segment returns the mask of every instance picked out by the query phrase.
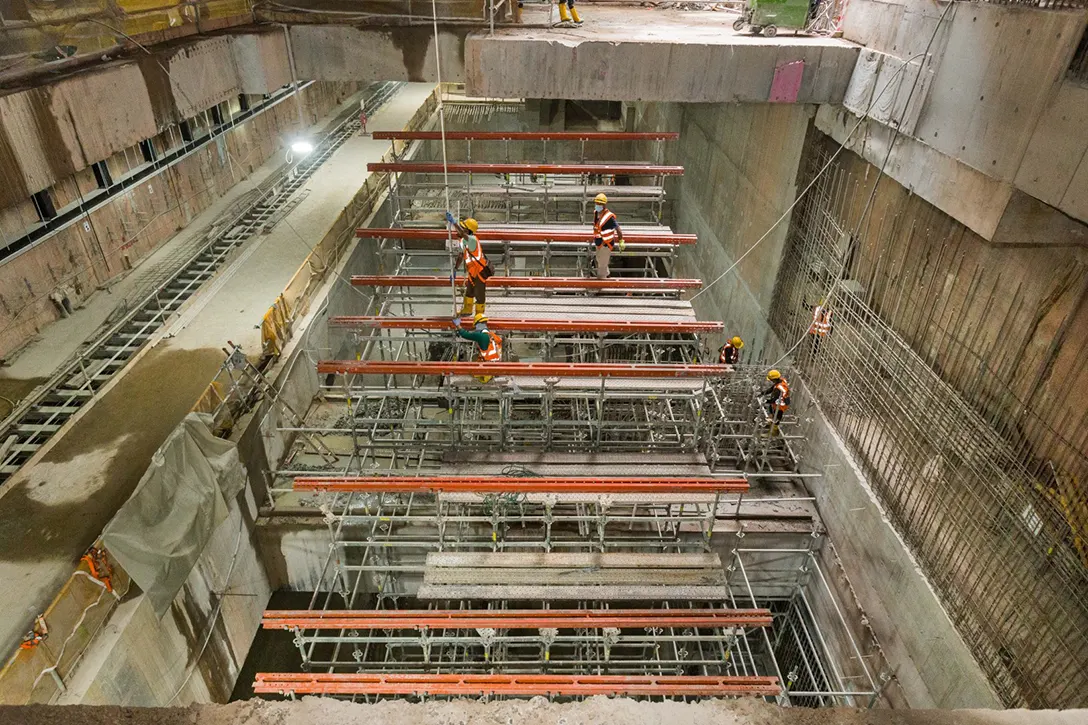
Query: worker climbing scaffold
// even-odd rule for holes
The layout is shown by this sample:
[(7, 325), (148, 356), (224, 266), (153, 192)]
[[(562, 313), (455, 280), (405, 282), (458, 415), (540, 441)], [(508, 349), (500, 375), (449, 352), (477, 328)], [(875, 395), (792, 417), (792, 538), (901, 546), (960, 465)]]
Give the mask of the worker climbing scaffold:
[(767, 374), (766, 379), (771, 385), (763, 391), (760, 396), (765, 402), (767, 416), (771, 424), (771, 434), (775, 435), (778, 430), (778, 425), (781, 421), (784, 414), (788, 409), (790, 404), (790, 390), (788, 382), (777, 369), (772, 369)]
[(740, 349), (744, 347), (743, 340), (738, 336), (734, 336), (719, 348), (719, 364), (726, 365), (735, 365), (739, 363), (740, 357)]
[[(474, 314), (477, 322), (484, 317), (486, 308), (486, 280), (493, 275), (493, 271), (476, 236), (478, 224), (473, 217), (458, 221), (448, 211), (445, 218), (460, 237), (460, 243), (466, 277), (463, 304), (460, 313), (461, 317)], [(457, 273), (455, 269), (451, 271), (451, 276)]]
[[(475, 343), (477, 347), (476, 362), (501, 362), (503, 345), (501, 337), (488, 329), (486, 317), (478, 316), (474, 330), (466, 331), (462, 327), (460, 318), (453, 318), (453, 324), (455, 328), (455, 334), (459, 337)], [(486, 383), (492, 381), (493, 375), (475, 376), (479, 382)]]

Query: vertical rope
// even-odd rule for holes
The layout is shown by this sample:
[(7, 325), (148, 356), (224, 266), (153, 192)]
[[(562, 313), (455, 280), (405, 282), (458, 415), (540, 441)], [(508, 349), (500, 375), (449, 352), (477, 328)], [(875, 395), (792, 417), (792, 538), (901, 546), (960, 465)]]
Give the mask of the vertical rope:
[[(449, 190), (447, 152), (445, 131), (443, 93), (441, 73), (440, 50), (440, 43), (437, 20), (436, 0), (431, 0), (433, 33), (435, 47), (436, 73), (438, 88), (438, 100), (437, 104), (440, 128), (440, 136), (443, 170), (443, 181), (446, 211), (452, 211)], [(451, 293), (455, 314), (457, 310), (457, 298), (455, 278), (456, 260), (450, 226), (447, 222), (447, 246), (450, 251), (451, 281)]]

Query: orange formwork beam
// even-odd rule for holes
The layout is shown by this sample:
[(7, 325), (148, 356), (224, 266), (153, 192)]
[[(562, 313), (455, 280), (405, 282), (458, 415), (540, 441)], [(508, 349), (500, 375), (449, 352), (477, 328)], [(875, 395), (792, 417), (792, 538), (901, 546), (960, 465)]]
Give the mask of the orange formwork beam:
[(579, 175), (666, 176), (674, 176), (683, 175), (683, 166), (636, 164), (544, 163), (478, 163), (456, 162), (447, 164), (445, 168), (441, 162), (373, 162), (367, 164), (367, 171), (372, 172), (441, 173), (512, 174), (567, 175)]
[(556, 377), (562, 378), (585, 377), (642, 378), (666, 379), (681, 378), (711, 378), (727, 376), (733, 372), (732, 367), (727, 365), (611, 364), (533, 363), (485, 362), (390, 362), (378, 361), (330, 360), (318, 362), (317, 367), (318, 374), (432, 375), (511, 376)]
[[(697, 321), (685, 322), (666, 320), (654, 321), (622, 320), (609, 318), (576, 320), (558, 319), (526, 319), (489, 317), (488, 328), (498, 331), (576, 333), (633, 334), (693, 334), (723, 331), (725, 323), (712, 321)], [(382, 329), (453, 330), (452, 317), (335, 316), (329, 319), (329, 326), (357, 330)], [(472, 316), (464, 317), (465, 325), (471, 325)]]
[[(700, 279), (655, 278), (643, 277), (598, 279), (583, 277), (508, 277), (492, 276), (487, 281), (488, 288), (547, 289), (612, 289), (620, 291), (662, 291), (699, 288), (703, 283)], [(395, 275), (355, 275), (350, 279), (354, 286), (394, 287), (450, 287), (449, 276)], [(465, 277), (457, 277), (457, 284), (464, 284)]]
[[(589, 243), (594, 239), (592, 227), (576, 230), (520, 229), (479, 229), (476, 235), (482, 242), (516, 241), (525, 242), (556, 242)], [(400, 228), (357, 228), (355, 237), (364, 238), (386, 238), (408, 240), (446, 240), (450, 235), (442, 229)], [(697, 244), (696, 234), (660, 233), (649, 233), (637, 230), (625, 231), (624, 239), (627, 246), (668, 246)]]
[(419, 493), (455, 492), (470, 493), (578, 493), (601, 494), (651, 493), (671, 494), (678, 493), (745, 493), (750, 489), (746, 478), (673, 477), (533, 477), (474, 476), (304, 476), (294, 478), (293, 490), (355, 492)]
[(262, 616), (262, 628), (276, 630), (320, 630), (324, 629), (393, 630), (482, 629), (544, 629), (679, 627), (721, 628), (771, 626), (772, 616), (768, 609), (679, 609), (587, 609), (517, 610), (354, 610), (332, 611), (306, 610), (268, 610)]
[[(565, 141), (663, 140), (675, 140), (679, 138), (679, 132), (609, 132), (587, 131), (543, 132), (482, 132), (446, 131), (444, 137), (447, 141), (466, 140)], [(442, 140), (444, 134), (439, 131), (374, 131), (371, 137), (376, 140)]]
[(495, 674), (291, 673), (257, 673), (253, 691), (258, 694), (399, 695), (468, 696), (501, 695), (528, 697), (540, 695), (583, 697), (598, 695), (629, 696), (686, 696), (717, 697), (740, 696), (777, 696), (780, 690), (777, 678), (756, 676), (603, 675)]

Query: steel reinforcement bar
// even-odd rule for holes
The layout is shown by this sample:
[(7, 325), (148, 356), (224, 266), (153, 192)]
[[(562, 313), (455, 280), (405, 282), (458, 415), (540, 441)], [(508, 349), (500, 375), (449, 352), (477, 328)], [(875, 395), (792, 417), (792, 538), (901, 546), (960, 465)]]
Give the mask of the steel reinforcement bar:
[[(606, 319), (576, 320), (500, 318), (492, 317), (488, 319), (488, 328), (498, 331), (576, 333), (633, 334), (693, 334), (713, 332), (722, 332), (725, 323), (710, 321), (679, 322), (666, 320), (652, 321)], [(361, 330), (380, 329), (451, 330), (455, 327), (451, 317), (338, 316), (330, 318), (328, 323), (330, 327)], [(472, 320), (471, 316), (466, 316), (464, 320)]]
[(732, 373), (732, 367), (725, 365), (614, 364), (535, 363), (483, 362), (398, 362), (342, 360), (319, 361), (316, 368), (319, 374), (427, 375), (504, 376), (564, 377), (665, 378), (704, 378), (723, 377)]
[(679, 132), (505, 132), (447, 131), (444, 135), (439, 131), (377, 131), (372, 134), (374, 140), (442, 140), (443, 136), (447, 141), (470, 140), (537, 141), (619, 141), (644, 140), (678, 140)]
[(430, 162), (375, 162), (366, 164), (368, 172), (415, 173), (426, 173), (437, 174), (446, 173), (570, 175), (672, 176), (683, 175), (683, 166), (636, 164), (533, 163), (472, 163), (458, 162), (445, 164)]
[(497, 493), (513, 492), (524, 493), (581, 493), (604, 494), (646, 493), (745, 493), (750, 489), (746, 478), (654, 477), (542, 477), (456, 476), (307, 476), (294, 478), (294, 490), (401, 493), (444, 492)]
[(521, 697), (544, 696), (562, 696), (583, 697), (595, 695), (728, 697), (743, 696), (777, 696), (780, 692), (778, 677), (745, 676), (617, 675), (472, 674), (320, 673), (257, 673), (253, 692), (260, 694), (297, 694), (477, 696), (504, 695)]
[[(595, 238), (591, 226), (575, 230), (519, 229), (479, 229), (476, 235), (481, 242), (531, 242), (588, 243)], [(428, 240), (445, 241), (450, 235), (442, 229), (402, 228), (357, 228), (355, 235), (359, 238), (379, 238), (409, 240)], [(697, 243), (697, 234), (655, 233), (637, 230), (625, 231), (624, 240), (628, 246), (665, 246), (692, 245)]]
[[(579, 277), (506, 277), (492, 276), (487, 281), (487, 287), (493, 288), (564, 289), (612, 289), (620, 291), (663, 291), (700, 288), (702, 284), (702, 279), (652, 278), (615, 278), (603, 279)], [(356, 286), (391, 287), (450, 287), (450, 278), (446, 276), (382, 275), (354, 275), (350, 280)], [(457, 277), (456, 284), (465, 284), (465, 277)]]
[(309, 610), (267, 610), (262, 617), (262, 628), (276, 630), (290, 630), (296, 628), (307, 630), (336, 629), (369, 630), (510, 629), (650, 628), (691, 627), (709, 628), (766, 627), (772, 624), (772, 615), (769, 609), (585, 609), (515, 610), (353, 610), (331, 611)]

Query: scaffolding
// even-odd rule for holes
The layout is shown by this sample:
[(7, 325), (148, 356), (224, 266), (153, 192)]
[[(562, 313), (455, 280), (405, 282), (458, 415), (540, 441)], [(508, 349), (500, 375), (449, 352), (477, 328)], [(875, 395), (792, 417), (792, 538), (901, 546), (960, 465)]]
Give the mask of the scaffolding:
[[(701, 282), (671, 277), (675, 250), (696, 240), (659, 226), (624, 227), (636, 255), (612, 280), (592, 279), (584, 260), (591, 232), (580, 218), (553, 224), (545, 207), (524, 224), (512, 225), (503, 210), (481, 219), (480, 240), (504, 273), (488, 280), (490, 329), (503, 337), (503, 362), (472, 362), (474, 349), (452, 334), (450, 266), (443, 229), (422, 229), (408, 209), (430, 192), (403, 180), (431, 167), (397, 161), (393, 192), (394, 227), (359, 231), (382, 274), (358, 274), (351, 282), (369, 294), (365, 314), (329, 316), (329, 350), (311, 352), (318, 390), (305, 420), (285, 416), (277, 432), (292, 443), (275, 470), (268, 508), (279, 515), (321, 517), (330, 544), (307, 609), (266, 612), (264, 628), (291, 631), (303, 672), (257, 674), (256, 692), (281, 695), (330, 694), (371, 701), (386, 697), (547, 697), (560, 700), (597, 694), (679, 698), (757, 696), (785, 705), (871, 707), (886, 679), (872, 672), (817, 559), (823, 539), (811, 509), (792, 517), (781, 506), (811, 505), (799, 468), (803, 422), (790, 412), (773, 424), (763, 399), (766, 367), (717, 364), (711, 337), (722, 333), (721, 323), (700, 321), (681, 295)], [(800, 548), (745, 548), (748, 521), (785, 521), (782, 537)], [(639, 166), (659, 174), (661, 166), (595, 164), (604, 177)], [(588, 193), (585, 151), (579, 159), (581, 194)], [(653, 219), (658, 197), (638, 201)]]

